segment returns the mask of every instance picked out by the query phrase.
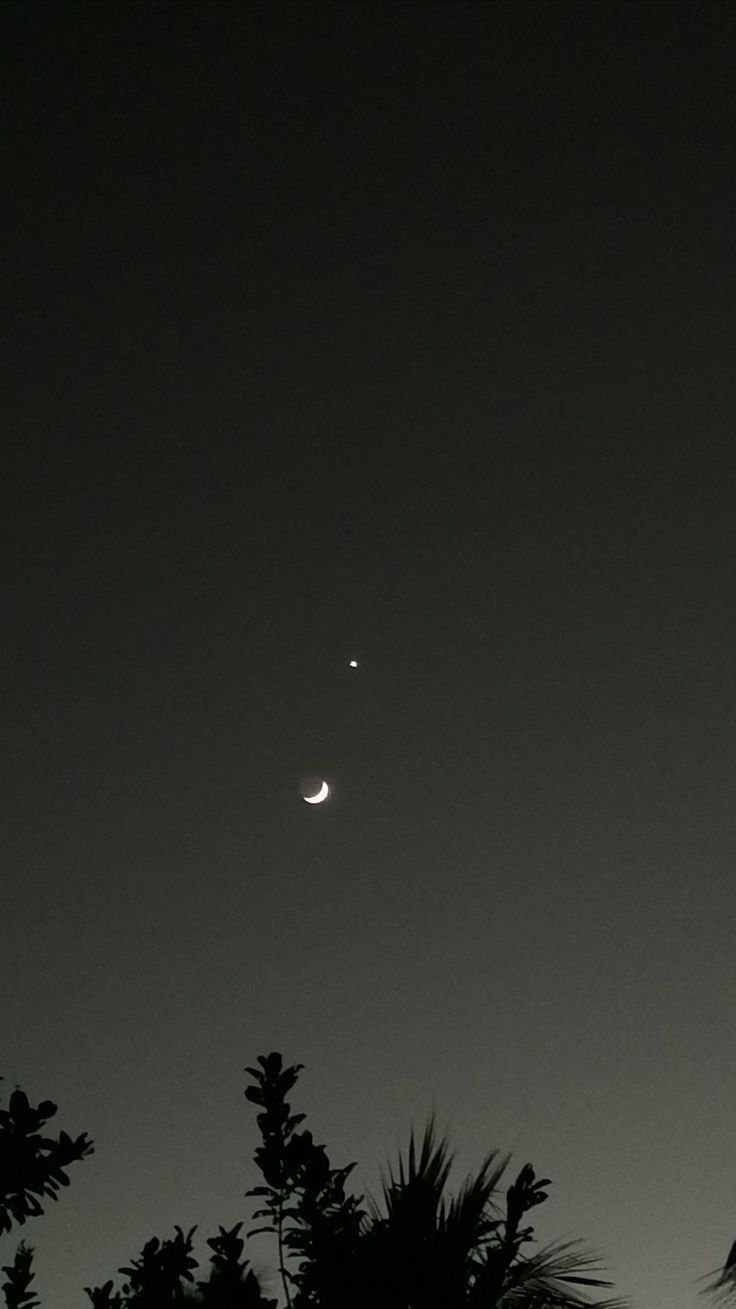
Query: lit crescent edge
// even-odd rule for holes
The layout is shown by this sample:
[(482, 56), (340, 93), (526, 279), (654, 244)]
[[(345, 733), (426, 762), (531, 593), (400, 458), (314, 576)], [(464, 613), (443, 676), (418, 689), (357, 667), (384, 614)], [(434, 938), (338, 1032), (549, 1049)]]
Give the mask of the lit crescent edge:
[(318, 804), (324, 801), (327, 797), (329, 793), (329, 785), (323, 780), (319, 791), (314, 796), (302, 796), (306, 803), (311, 804)]

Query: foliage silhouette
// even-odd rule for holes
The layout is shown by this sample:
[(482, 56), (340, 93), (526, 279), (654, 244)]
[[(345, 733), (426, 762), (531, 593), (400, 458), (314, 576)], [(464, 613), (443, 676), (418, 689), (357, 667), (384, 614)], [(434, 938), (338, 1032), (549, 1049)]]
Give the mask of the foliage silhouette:
[(199, 1266), (191, 1244), (196, 1227), (185, 1234), (179, 1226), (175, 1227), (175, 1237), (166, 1241), (153, 1238), (146, 1243), (139, 1257), (118, 1271), (128, 1277), (120, 1292), (114, 1291), (112, 1279), (99, 1288), (84, 1288), (93, 1309), (165, 1309), (175, 1306), (201, 1307), (208, 1309), (276, 1309), (277, 1301), (264, 1298), (256, 1276), (241, 1257), (245, 1242), (238, 1235), (242, 1222), (228, 1230), (220, 1226), (219, 1235), (207, 1241), (212, 1252), (210, 1279), (194, 1283), (193, 1271)]
[[(93, 1152), (93, 1145), (85, 1133), (74, 1139), (62, 1130), (56, 1138), (44, 1135), (41, 1129), (57, 1112), (57, 1106), (48, 1099), (34, 1108), (23, 1091), (17, 1088), (11, 1094), (7, 1108), (0, 1108), (0, 1234), (11, 1231), (13, 1224), (22, 1225), (29, 1219), (43, 1214), (43, 1197), (57, 1201), (59, 1190), (69, 1184), (66, 1168)], [(34, 1291), (29, 1289), (34, 1276), (32, 1269), (33, 1248), (20, 1241), (12, 1265), (4, 1265), (2, 1271), (8, 1276), (2, 1287), (7, 1309), (36, 1309), (39, 1303)]]
[[(254, 1218), (266, 1218), (266, 1223), (251, 1229), (249, 1233), (272, 1232), (277, 1236), (279, 1268), (287, 1304), (299, 1309), (309, 1305), (331, 1306), (342, 1293), (346, 1271), (359, 1243), (364, 1217), (357, 1198), (345, 1195), (345, 1181), (355, 1165), (332, 1169), (324, 1147), (315, 1145), (310, 1131), (295, 1131), (306, 1115), (292, 1114), (286, 1095), (295, 1083), (303, 1065), (284, 1069), (280, 1053), (257, 1057), (261, 1068), (246, 1068), (256, 1083), (245, 1091), (246, 1098), (263, 1109), (256, 1117), (263, 1143), (255, 1152), (255, 1161), (264, 1176), (265, 1185), (250, 1189), (245, 1195), (265, 1199), (265, 1205), (255, 1211)], [(294, 1270), (288, 1267), (288, 1256), (293, 1253), (298, 1261)]]
[(254, 1216), (268, 1220), (255, 1230), (276, 1233), (285, 1296), (292, 1309), (345, 1309), (461, 1309), (576, 1309), (595, 1304), (601, 1309), (624, 1305), (621, 1299), (591, 1299), (589, 1293), (612, 1285), (598, 1276), (599, 1261), (574, 1242), (552, 1243), (530, 1255), (520, 1249), (533, 1240), (533, 1227), (521, 1225), (525, 1215), (547, 1198), (548, 1179), (537, 1180), (533, 1168), (527, 1163), (507, 1191), (503, 1208), (493, 1199), (509, 1162), (492, 1151), (454, 1199), (444, 1195), (452, 1161), (445, 1141), (436, 1141), (434, 1124), (430, 1119), (419, 1150), (412, 1133), (407, 1160), (383, 1183), (383, 1210), (372, 1200), (366, 1213), (359, 1199), (345, 1196), (344, 1183), (353, 1166), (332, 1170), (322, 1146), (315, 1146), (310, 1133), (296, 1130), (305, 1115), (292, 1113), (286, 1095), (296, 1083), (301, 1064), (284, 1069), (280, 1053), (259, 1057), (260, 1068), (247, 1068), (257, 1085), (246, 1090), (246, 1097), (263, 1108), (257, 1119), (263, 1142), (255, 1157), (266, 1184), (247, 1193), (266, 1200)]
[(118, 1309), (123, 1303), (122, 1295), (118, 1292), (114, 1291), (112, 1278), (101, 1287), (97, 1288), (84, 1288), (85, 1292), (89, 1298), (94, 1309)]
[(243, 1224), (239, 1222), (230, 1231), (221, 1227), (219, 1236), (208, 1239), (207, 1244), (212, 1250), (210, 1279), (206, 1282), (200, 1281), (198, 1285), (202, 1304), (215, 1309), (276, 1309), (277, 1301), (264, 1299), (257, 1277), (242, 1257), (245, 1241), (238, 1235)]
[(43, 1214), (42, 1197), (56, 1201), (60, 1188), (68, 1186), (69, 1180), (66, 1170), (71, 1163), (81, 1160), (93, 1151), (94, 1147), (85, 1132), (75, 1139), (62, 1131), (57, 1138), (43, 1135), (40, 1130), (57, 1112), (57, 1107), (51, 1100), (43, 1101), (34, 1109), (23, 1091), (17, 1088), (10, 1096), (8, 1109), (0, 1109), (0, 1233), (10, 1231), (13, 1223), (24, 1224), (28, 1218)]
[[(257, 1119), (261, 1140), (254, 1157), (264, 1182), (245, 1193), (259, 1201), (248, 1236), (264, 1231), (275, 1235), (284, 1296), (290, 1309), (522, 1309), (612, 1309), (626, 1302), (597, 1296), (612, 1284), (598, 1276), (599, 1262), (574, 1242), (554, 1243), (528, 1253), (535, 1236), (526, 1216), (548, 1198), (549, 1178), (539, 1178), (527, 1163), (502, 1195), (501, 1184), (510, 1160), (491, 1151), (454, 1197), (446, 1192), (452, 1161), (446, 1139), (439, 1140), (431, 1118), (419, 1143), (412, 1132), (407, 1153), (382, 1181), (382, 1203), (346, 1193), (346, 1182), (355, 1164), (333, 1169), (324, 1146), (315, 1144), (311, 1132), (300, 1128), (306, 1115), (292, 1112), (288, 1099), (303, 1065), (284, 1066), (281, 1054), (272, 1051), (247, 1070), (252, 1080), (244, 1095), (260, 1109)], [(127, 1279), (118, 1291), (111, 1280), (85, 1292), (93, 1309), (277, 1309), (277, 1300), (267, 1298), (243, 1254), (242, 1221), (207, 1240), (211, 1253), (208, 1279), (195, 1281), (194, 1231), (175, 1227), (174, 1238), (147, 1240), (140, 1255), (118, 1271)], [(47, 1138), (38, 1131), (57, 1109), (49, 1100), (32, 1109), (24, 1092), (16, 1090), (0, 1120), (0, 1210), (6, 1229), (42, 1212), (40, 1197), (51, 1196), (68, 1183), (65, 1167), (93, 1150), (86, 1136)], [(3, 1285), (7, 1309), (39, 1309), (35, 1294), (30, 1290), (32, 1249), (21, 1242)]]
[(194, 1281), (192, 1269), (197, 1267), (197, 1261), (192, 1255), (192, 1240), (194, 1228), (185, 1236), (181, 1228), (177, 1226), (175, 1239), (161, 1242), (155, 1237), (146, 1243), (140, 1257), (132, 1262), (131, 1267), (124, 1267), (119, 1270), (129, 1278), (123, 1289), (124, 1296), (139, 1309), (158, 1309), (162, 1305), (176, 1304), (182, 1297), (183, 1283)]
[(2, 1285), (7, 1309), (38, 1309), (39, 1302), (34, 1291), (30, 1290), (30, 1284), (35, 1275), (31, 1269), (33, 1249), (22, 1241), (18, 1245), (12, 1265), (3, 1266), (2, 1271), (7, 1274), (7, 1279)]

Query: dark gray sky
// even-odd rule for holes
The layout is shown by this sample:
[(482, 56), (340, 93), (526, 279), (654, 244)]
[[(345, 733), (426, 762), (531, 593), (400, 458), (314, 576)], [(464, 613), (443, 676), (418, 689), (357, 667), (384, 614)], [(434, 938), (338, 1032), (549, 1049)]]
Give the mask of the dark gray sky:
[[(736, 18), (730, 4), (9, 4), (2, 7), (4, 177), (2, 327), (4, 658), (2, 1073), (34, 1095), (59, 1101), (61, 1127), (92, 1134), (98, 1148), (54, 1211), (30, 1228), (44, 1305), (73, 1309), (152, 1235), (200, 1222), (202, 1236), (245, 1215), (255, 1128), (242, 1069), (270, 1048), (306, 1065), (298, 1098), (337, 1164), (357, 1158), (363, 1186), (434, 1104), (468, 1168), (495, 1144), (555, 1179), (542, 1232), (585, 1237), (608, 1253), (620, 1289), (644, 1309), (695, 1309), (698, 1278), (722, 1260), (736, 1231), (733, 1124), (736, 705), (734, 650)], [(309, 810), (297, 793), (304, 772), (334, 779), (332, 802)]]

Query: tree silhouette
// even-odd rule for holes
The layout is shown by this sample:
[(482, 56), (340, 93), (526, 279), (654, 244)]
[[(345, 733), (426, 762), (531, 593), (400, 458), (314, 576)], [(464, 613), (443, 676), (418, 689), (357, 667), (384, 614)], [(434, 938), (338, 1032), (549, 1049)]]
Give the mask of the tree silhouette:
[[(431, 1118), (419, 1143), (412, 1132), (406, 1157), (383, 1179), (381, 1203), (346, 1193), (346, 1182), (355, 1164), (333, 1168), (326, 1152), (301, 1125), (306, 1115), (292, 1112), (288, 1099), (303, 1065), (284, 1066), (281, 1054), (272, 1051), (246, 1070), (252, 1079), (244, 1095), (260, 1109), (257, 1118), (261, 1139), (254, 1158), (264, 1182), (245, 1193), (259, 1201), (248, 1236), (267, 1231), (276, 1237), (279, 1272), (288, 1309), (512, 1309), (612, 1309), (626, 1302), (597, 1296), (612, 1284), (598, 1276), (599, 1262), (574, 1242), (553, 1243), (528, 1253), (535, 1236), (527, 1214), (548, 1198), (549, 1178), (539, 1178), (527, 1163), (502, 1195), (501, 1184), (510, 1160), (491, 1151), (454, 1197), (446, 1192), (452, 1161), (446, 1139), (439, 1140)], [(206, 1241), (211, 1252), (208, 1278), (195, 1281), (194, 1232), (176, 1226), (174, 1238), (147, 1240), (139, 1256), (118, 1270), (126, 1279), (117, 1291), (111, 1278), (102, 1287), (84, 1288), (92, 1309), (277, 1309), (277, 1300), (267, 1298), (243, 1254), (242, 1221)], [(0, 1117), (0, 1232), (43, 1212), (42, 1197), (56, 1198), (60, 1187), (68, 1185), (67, 1166), (92, 1152), (87, 1136), (48, 1138), (40, 1130), (57, 1109), (50, 1100), (33, 1109), (23, 1091), (15, 1090)], [(3, 1284), (6, 1309), (40, 1309), (31, 1284), (32, 1248), (21, 1242)], [(736, 1278), (736, 1246), (721, 1275), (732, 1289)]]
[[(345, 1181), (355, 1165), (332, 1169), (324, 1147), (315, 1145), (310, 1131), (295, 1131), (306, 1115), (292, 1113), (286, 1096), (296, 1082), (302, 1064), (284, 1069), (280, 1053), (257, 1057), (261, 1068), (247, 1068), (256, 1085), (246, 1088), (245, 1097), (263, 1109), (256, 1117), (263, 1142), (254, 1155), (266, 1185), (251, 1189), (245, 1195), (265, 1199), (264, 1206), (255, 1211), (254, 1218), (266, 1218), (266, 1223), (251, 1229), (249, 1235), (272, 1231), (277, 1237), (279, 1267), (287, 1304), (299, 1309), (315, 1304), (327, 1309), (342, 1295), (346, 1274), (360, 1240), (364, 1217), (357, 1198), (345, 1195)], [(288, 1259), (292, 1252), (298, 1261), (294, 1269), (289, 1268)]]
[(253, 1217), (266, 1217), (266, 1224), (253, 1230), (275, 1232), (286, 1301), (293, 1308), (358, 1309), (498, 1309), (578, 1309), (590, 1305), (608, 1309), (625, 1304), (621, 1299), (591, 1299), (590, 1293), (612, 1285), (598, 1276), (599, 1261), (574, 1242), (553, 1243), (527, 1255), (521, 1247), (533, 1241), (533, 1227), (521, 1225), (526, 1214), (547, 1198), (548, 1179), (537, 1180), (533, 1168), (527, 1163), (507, 1190), (502, 1208), (494, 1198), (509, 1161), (491, 1151), (476, 1174), (468, 1178), (455, 1199), (444, 1194), (452, 1160), (445, 1141), (436, 1141), (434, 1123), (429, 1121), (419, 1151), (412, 1133), (407, 1160), (383, 1184), (383, 1209), (372, 1200), (365, 1212), (358, 1198), (345, 1196), (344, 1183), (354, 1165), (332, 1170), (323, 1147), (315, 1145), (310, 1132), (296, 1130), (305, 1115), (292, 1113), (286, 1097), (296, 1081), (302, 1065), (284, 1069), (280, 1053), (259, 1057), (260, 1068), (247, 1068), (257, 1085), (246, 1089), (246, 1097), (263, 1108), (257, 1119), (263, 1143), (255, 1155), (266, 1185), (247, 1192), (266, 1201)]

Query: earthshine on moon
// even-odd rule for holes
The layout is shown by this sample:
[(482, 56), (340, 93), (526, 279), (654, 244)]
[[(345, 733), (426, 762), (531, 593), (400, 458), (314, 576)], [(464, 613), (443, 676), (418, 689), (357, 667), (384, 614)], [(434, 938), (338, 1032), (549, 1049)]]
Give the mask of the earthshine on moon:
[(303, 780), (300, 788), (302, 797), (305, 802), (309, 804), (320, 804), (328, 797), (330, 788), (324, 780), (317, 777), (311, 777)]

